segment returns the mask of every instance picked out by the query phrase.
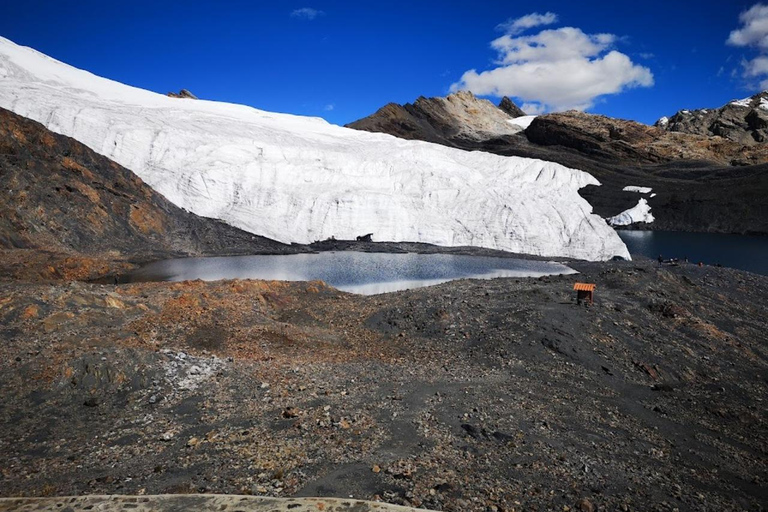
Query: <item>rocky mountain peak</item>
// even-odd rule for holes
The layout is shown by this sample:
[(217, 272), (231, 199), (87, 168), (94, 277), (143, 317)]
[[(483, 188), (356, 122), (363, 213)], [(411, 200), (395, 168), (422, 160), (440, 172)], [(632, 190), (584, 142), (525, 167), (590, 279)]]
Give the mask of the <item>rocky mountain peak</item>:
[(497, 107), (509, 115), (509, 116), (514, 118), (524, 116), (527, 114), (520, 108), (511, 100), (505, 95)]
[(194, 99), (198, 99), (198, 97), (186, 89), (181, 89), (179, 93), (177, 93), (171, 92), (167, 93), (167, 96), (175, 98)]
[(522, 131), (523, 127), (512, 122), (513, 118), (525, 115), (509, 100), (503, 103), (514, 108), (515, 116), (485, 99), (479, 98), (469, 91), (458, 91), (445, 97), (419, 97), (415, 102), (402, 105), (390, 103), (372, 115), (349, 124), (348, 127), (369, 131), (390, 133), (408, 139), (418, 139), (451, 145), (454, 139), (477, 141), (514, 135)]
[(687, 133), (708, 136), (716, 135), (742, 144), (751, 145), (768, 142), (768, 91), (763, 91), (747, 98), (734, 100), (716, 109), (711, 109), (681, 110), (671, 117), (662, 117), (656, 122), (655, 126), (667, 131)]

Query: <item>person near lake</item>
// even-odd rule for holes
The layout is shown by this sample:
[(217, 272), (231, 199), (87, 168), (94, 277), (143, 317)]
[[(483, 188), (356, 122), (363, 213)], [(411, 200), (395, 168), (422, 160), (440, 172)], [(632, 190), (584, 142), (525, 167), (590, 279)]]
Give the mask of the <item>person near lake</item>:
[(661, 254), (660, 253), (657, 259), (658, 259), (658, 263), (659, 267), (661, 267), (663, 262), (663, 258)]

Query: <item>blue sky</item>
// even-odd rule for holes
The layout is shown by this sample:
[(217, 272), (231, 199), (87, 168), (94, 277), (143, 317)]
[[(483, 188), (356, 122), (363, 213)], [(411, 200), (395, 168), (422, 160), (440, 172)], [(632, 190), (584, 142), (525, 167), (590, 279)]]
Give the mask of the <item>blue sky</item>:
[[(524, 100), (533, 109), (579, 107), (592, 112), (650, 123), (679, 109), (718, 106), (734, 98), (748, 96), (768, 83), (768, 58), (761, 60), (768, 43), (747, 30), (726, 44), (731, 32), (747, 25), (741, 14), (755, 5), (754, 1), (579, 1), (397, 1), (381, 2), (337, 1), (127, 2), (26, 0), (22, 2), (3, 2), (0, 35), (73, 65), (122, 82), (163, 93), (186, 88), (203, 98), (241, 103), (268, 110), (320, 116), (340, 125), (370, 114), (388, 102), (408, 103), (419, 96), (445, 95), (453, 88), (468, 88), (493, 96), (501, 91), (526, 91)], [(585, 47), (564, 69), (562, 57), (540, 51), (551, 42), (554, 53)], [(514, 24), (514, 20), (535, 13), (541, 14), (525, 23)], [(616, 94), (590, 95), (591, 91), (619, 90)]]

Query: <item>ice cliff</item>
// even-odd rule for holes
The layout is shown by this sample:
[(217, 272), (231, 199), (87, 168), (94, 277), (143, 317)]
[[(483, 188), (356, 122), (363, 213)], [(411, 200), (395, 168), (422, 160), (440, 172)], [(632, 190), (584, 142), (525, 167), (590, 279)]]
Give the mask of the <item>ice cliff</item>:
[(598, 183), (591, 175), (550, 162), (466, 151), (339, 127), (319, 119), (266, 112), (242, 105), (173, 98), (101, 78), (0, 37), (0, 106), (40, 122), (53, 131), (72, 137), (130, 169), (175, 204), (202, 216), (217, 218), (248, 231), (281, 241), (306, 243), (331, 237), (348, 238), (372, 232), (375, 240), (426, 242), (441, 245), (472, 245), (530, 254), (604, 260), (616, 255), (628, 257), (628, 251), (617, 235), (576, 192), (583, 186)]

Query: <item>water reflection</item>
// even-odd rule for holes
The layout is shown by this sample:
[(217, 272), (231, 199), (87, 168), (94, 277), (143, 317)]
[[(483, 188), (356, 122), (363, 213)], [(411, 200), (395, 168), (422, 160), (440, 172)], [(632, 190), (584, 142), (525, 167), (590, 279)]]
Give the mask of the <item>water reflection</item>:
[(178, 281), (200, 279), (208, 281), (227, 279), (258, 279), (296, 281), (321, 280), (341, 290), (359, 294), (369, 295), (433, 285), (460, 278), (535, 277), (546, 275), (575, 273), (572, 269), (560, 263), (505, 258), (436, 254), (396, 254), (349, 252), (326, 252), (317, 254), (279, 255), (197, 258), (189, 258), (161, 261), (150, 264), (125, 277), (128, 282), (143, 281)]

